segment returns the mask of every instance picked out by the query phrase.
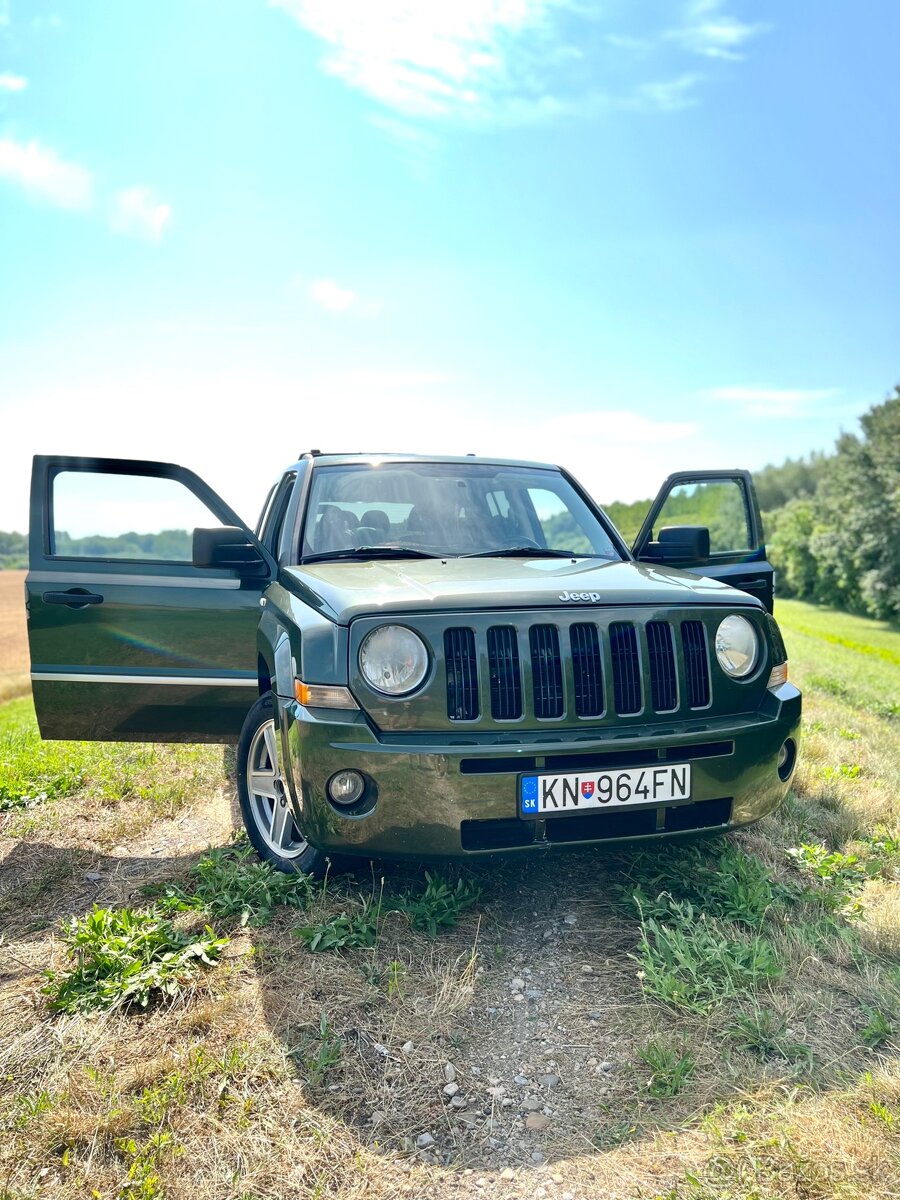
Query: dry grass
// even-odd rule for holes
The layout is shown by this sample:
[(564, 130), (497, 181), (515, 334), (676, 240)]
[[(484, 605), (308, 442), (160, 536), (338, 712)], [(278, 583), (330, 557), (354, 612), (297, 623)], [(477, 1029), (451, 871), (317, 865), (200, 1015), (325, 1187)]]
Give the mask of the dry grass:
[(25, 570), (0, 570), (0, 703), (27, 693), (30, 687), (30, 663), (28, 651), (24, 601), (24, 582), (26, 574)]
[[(279, 909), (271, 923), (255, 929), (220, 920), (216, 930), (233, 938), (219, 967), (202, 975), (179, 998), (140, 1013), (51, 1018), (39, 993), (45, 967), (66, 965), (57, 922), (100, 905), (145, 904), (141, 886), (156, 879), (189, 884), (189, 870), (202, 846), (229, 840), (234, 802), (219, 769), (196, 778), (173, 818), (159, 818), (146, 796), (105, 803), (72, 796), (10, 817), (3, 852), (5, 942), (0, 1015), (0, 1196), (264, 1200), (280, 1197), (394, 1200), (478, 1195), (517, 1200), (665, 1197), (669, 1200), (870, 1200), (900, 1193), (900, 1035), (873, 1036), (868, 1028), (896, 1026), (900, 1003), (900, 907), (896, 869), (888, 866), (858, 888), (855, 913), (830, 906), (826, 883), (814, 894), (786, 850), (805, 841), (866, 859), (876, 824), (896, 829), (900, 788), (900, 725), (813, 688), (807, 702), (808, 732), (796, 792), (782, 811), (734, 840), (744, 853), (758, 858), (787, 897), (765, 920), (784, 972), (702, 1017), (648, 1000), (637, 973), (638, 919), (620, 900), (620, 888), (641, 869), (635, 853), (580, 852), (473, 865), (467, 873), (483, 889), (480, 903), (437, 940), (415, 932), (390, 901), (422, 878), (417, 868), (378, 864), (349, 879), (332, 878), (307, 913)], [(381, 906), (375, 947), (338, 954), (310, 954), (293, 929), (358, 907), (360, 893)], [(655, 1039), (690, 1053), (695, 1070), (681, 1090), (654, 1099), (642, 1051)], [(466, 1107), (453, 1108), (445, 1091), (448, 1063)], [(792, 654), (794, 675), (816, 670), (816, 655)], [(757, 1046), (735, 1029), (762, 1029)], [(526, 1124), (526, 1098), (540, 1119)], [(833, 771), (842, 764), (860, 766), (859, 774)]]

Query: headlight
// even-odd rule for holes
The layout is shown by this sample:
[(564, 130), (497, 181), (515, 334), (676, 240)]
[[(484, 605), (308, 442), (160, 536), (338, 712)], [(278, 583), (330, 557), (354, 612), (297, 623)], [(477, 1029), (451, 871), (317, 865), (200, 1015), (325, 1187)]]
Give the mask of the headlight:
[(370, 632), (362, 642), (359, 652), (359, 667), (366, 681), (374, 689), (387, 695), (398, 696), (410, 693), (421, 685), (428, 671), (428, 652), (422, 639), (408, 628), (394, 625), (384, 625)]
[(731, 615), (724, 618), (718, 628), (715, 638), (715, 648), (718, 661), (723, 670), (732, 678), (742, 678), (751, 674), (757, 665), (759, 657), (759, 639), (754, 627), (748, 620), (738, 615)]

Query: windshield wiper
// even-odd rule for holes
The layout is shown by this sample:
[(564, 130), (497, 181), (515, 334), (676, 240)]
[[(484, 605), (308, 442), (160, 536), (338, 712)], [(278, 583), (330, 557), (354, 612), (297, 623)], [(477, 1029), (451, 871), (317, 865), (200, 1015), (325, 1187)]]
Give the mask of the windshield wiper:
[(531, 546), (521, 546), (473, 552), (458, 556), (463, 558), (478, 557), (484, 558), (493, 557), (528, 557), (539, 558), (544, 557), (575, 558), (580, 556), (569, 551)]
[(302, 564), (334, 560), (405, 559), (436, 559), (442, 556), (416, 549), (403, 547), (372, 546), (374, 547), (355, 547), (303, 556)]

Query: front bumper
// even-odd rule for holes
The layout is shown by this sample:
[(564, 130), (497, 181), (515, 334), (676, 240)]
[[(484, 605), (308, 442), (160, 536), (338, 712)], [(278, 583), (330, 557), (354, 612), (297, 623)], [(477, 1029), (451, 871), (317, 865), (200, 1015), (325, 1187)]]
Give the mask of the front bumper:
[[(375, 734), (362, 714), (306, 709), (293, 700), (278, 699), (282, 747), (298, 825), (312, 845), (333, 853), (414, 858), (465, 856), (502, 850), (534, 851), (562, 843), (588, 843), (668, 837), (696, 830), (728, 830), (756, 821), (778, 806), (791, 784), (778, 778), (777, 759), (785, 739), (798, 740), (801, 709), (800, 692), (790, 682), (767, 693), (759, 711), (724, 717), (633, 726), (515, 734)], [(616, 768), (673, 762), (692, 763), (691, 801), (680, 805), (632, 805), (546, 820), (524, 821), (517, 816), (518, 772)], [(326, 798), (326, 783), (336, 771), (347, 768), (359, 770), (370, 780), (370, 792), (355, 812), (340, 812)]]

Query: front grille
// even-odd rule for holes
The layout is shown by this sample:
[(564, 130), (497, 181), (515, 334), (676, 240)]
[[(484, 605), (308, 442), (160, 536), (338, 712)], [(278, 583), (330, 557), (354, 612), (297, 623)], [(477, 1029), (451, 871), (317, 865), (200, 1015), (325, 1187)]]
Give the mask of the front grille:
[(529, 631), (529, 637), (532, 667), (534, 715), (540, 719), (560, 718), (564, 713), (564, 701), (558, 629), (553, 625), (532, 625)]
[(479, 696), (476, 652), (474, 631), (466, 628), (452, 628), (445, 631), (444, 644), (447, 678), (447, 712), (451, 720), (476, 720), (479, 715)]
[(604, 710), (602, 664), (598, 629), (594, 624), (578, 623), (572, 625), (570, 632), (576, 713), (580, 717), (592, 717), (601, 715)]
[(495, 626), (488, 629), (487, 637), (490, 680), (491, 708), (492, 717), (496, 720), (515, 720), (522, 716), (522, 692), (520, 663), (516, 630), (511, 626)]
[(612, 660), (615, 710), (620, 716), (639, 712), (642, 706), (640, 665), (636, 630), (632, 623), (617, 622), (610, 625), (609, 631), (610, 647)]
[(667, 620), (634, 618), (613, 621), (555, 618), (478, 627), (450, 627), (441, 632), (445, 660), (446, 714), (450, 722), (519, 722), (524, 720), (597, 723), (624, 717), (642, 719), (709, 708), (712, 698), (710, 643), (717, 615), (700, 617), (678, 613)]
[(653, 709), (658, 712), (674, 711), (677, 706), (677, 686), (674, 650), (671, 627), (668, 622), (650, 621), (646, 627), (650, 666), (652, 702)]
[(710, 689), (709, 668), (706, 635), (702, 622), (695, 620), (682, 621), (681, 627), (688, 701), (691, 708), (704, 708), (710, 704)]

